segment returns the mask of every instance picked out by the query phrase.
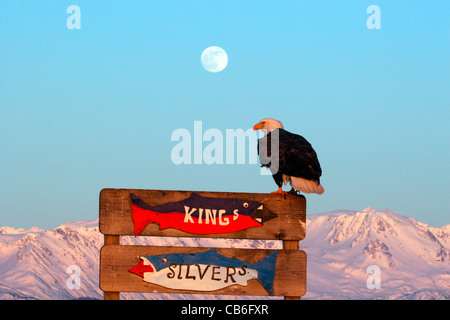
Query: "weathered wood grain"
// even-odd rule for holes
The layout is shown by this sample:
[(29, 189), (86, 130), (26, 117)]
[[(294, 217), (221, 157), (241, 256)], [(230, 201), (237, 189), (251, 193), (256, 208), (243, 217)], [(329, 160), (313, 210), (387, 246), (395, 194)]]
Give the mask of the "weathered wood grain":
[[(158, 224), (152, 223), (148, 224), (140, 234), (144, 236), (202, 237), (213, 238), (253, 239), (270, 240), (301, 240), (305, 237), (306, 215), (306, 202), (304, 197), (288, 194), (285, 199), (282, 195), (276, 194), (221, 192), (202, 192), (194, 191), (198, 194), (205, 197), (230, 198), (262, 202), (266, 208), (278, 215), (278, 217), (264, 222), (262, 227), (251, 228), (233, 233), (196, 235), (172, 228), (160, 230)], [(99, 223), (100, 231), (106, 235), (134, 235), (134, 227), (131, 210), (130, 192), (134, 194), (150, 205), (155, 206), (171, 202), (180, 201), (189, 197), (193, 191), (146, 190), (134, 189), (103, 189), (100, 194)]]
[[(140, 256), (156, 255), (178, 253), (203, 252), (211, 248), (161, 247), (110, 245), (106, 245), (101, 249), (100, 262), (100, 288), (106, 292), (135, 292), (208, 294), (223, 295), (254, 295), (265, 296), (269, 295), (262, 285), (255, 279), (248, 281), (247, 286), (234, 285), (218, 290), (213, 291), (177, 290), (167, 288), (143, 281), (141, 277), (128, 271), (140, 261)], [(304, 251), (292, 250), (279, 250), (277, 259), (274, 283), (274, 296), (303, 296), (306, 291), (306, 255)], [(274, 250), (246, 249), (228, 249), (216, 249), (219, 254), (232, 258), (236, 258), (249, 263), (254, 263), (261, 260)]]

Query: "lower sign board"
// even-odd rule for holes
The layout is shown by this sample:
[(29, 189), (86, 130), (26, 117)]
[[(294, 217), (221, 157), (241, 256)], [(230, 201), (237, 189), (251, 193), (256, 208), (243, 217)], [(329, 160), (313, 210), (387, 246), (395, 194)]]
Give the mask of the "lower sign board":
[(306, 291), (306, 255), (303, 251), (293, 250), (228, 249), (165, 247), (106, 245), (101, 249), (100, 266), (100, 286), (103, 291), (114, 292), (195, 293), (286, 296), (302, 296)]
[(191, 253), (165, 254), (161, 255), (141, 257), (142, 261), (137, 265), (129, 270), (131, 272), (143, 277), (144, 281), (156, 284), (167, 288), (178, 289), (190, 289), (194, 288), (199, 291), (212, 291), (224, 288), (235, 284), (243, 286), (247, 285), (248, 280), (257, 279), (267, 292), (271, 295), (273, 294), (273, 283), (275, 272), (275, 267), (278, 250), (273, 252), (257, 263), (250, 263), (237, 259), (229, 258), (218, 253), (216, 249), (211, 249), (205, 252)]

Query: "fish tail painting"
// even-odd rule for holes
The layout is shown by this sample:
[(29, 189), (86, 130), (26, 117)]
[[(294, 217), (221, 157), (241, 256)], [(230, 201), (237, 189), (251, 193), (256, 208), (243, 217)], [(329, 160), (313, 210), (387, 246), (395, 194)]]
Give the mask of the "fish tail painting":
[(251, 268), (258, 270), (258, 274), (257, 279), (270, 295), (273, 295), (273, 284), (275, 272), (276, 262), (278, 251), (274, 251), (266, 257), (257, 263), (251, 264)]
[(274, 251), (261, 260), (255, 263), (250, 263), (234, 258), (229, 258), (218, 253), (216, 249), (211, 249), (201, 253), (194, 253), (172, 254), (140, 257), (141, 261), (128, 271), (143, 277), (144, 281), (162, 286), (168, 288), (181, 290), (204, 291), (211, 291), (218, 290), (233, 285), (247, 286), (247, 282), (252, 279), (257, 279), (260, 284), (265, 288), (269, 295), (273, 295), (273, 286), (278, 250)]
[(211, 234), (230, 233), (250, 228), (262, 226), (264, 222), (277, 216), (269, 210), (267, 210), (261, 202), (236, 199), (214, 198), (204, 197), (192, 192), (190, 197), (180, 201), (167, 203), (159, 206), (151, 206), (135, 195), (131, 193), (130, 195), (132, 211), (132, 215), (135, 228), (135, 237), (150, 223), (154, 223), (159, 224), (160, 230), (168, 228), (173, 228), (190, 233), (197, 234)]

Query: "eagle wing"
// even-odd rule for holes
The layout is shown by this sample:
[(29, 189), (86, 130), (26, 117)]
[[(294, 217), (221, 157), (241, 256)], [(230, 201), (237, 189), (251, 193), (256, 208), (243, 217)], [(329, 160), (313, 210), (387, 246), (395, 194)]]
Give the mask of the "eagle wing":
[[(294, 177), (299, 177), (304, 179), (313, 180), (319, 183), (322, 172), (316, 153), (309, 142), (303, 137), (299, 135), (291, 133), (283, 129), (278, 129), (269, 133), (258, 141), (258, 152), (262, 165), (276, 170), (278, 167), (273, 168), (270, 164), (277, 159), (272, 159), (271, 154), (272, 135), (275, 138), (278, 132), (279, 144), (278, 173)], [(264, 158), (266, 154), (270, 161)], [(272, 171), (273, 175), (278, 172)]]

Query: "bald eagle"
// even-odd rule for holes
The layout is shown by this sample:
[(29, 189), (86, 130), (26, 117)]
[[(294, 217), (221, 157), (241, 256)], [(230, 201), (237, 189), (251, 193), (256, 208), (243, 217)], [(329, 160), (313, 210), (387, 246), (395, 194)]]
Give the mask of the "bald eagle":
[[(295, 190), (307, 193), (314, 193), (321, 194), (325, 191), (320, 183), (320, 179), (322, 172), (316, 153), (309, 142), (302, 136), (286, 131), (280, 121), (271, 118), (267, 118), (262, 120), (253, 127), (254, 130), (262, 130), (265, 134), (263, 138), (258, 139), (258, 153), (262, 166), (269, 168), (278, 187), (277, 191), (272, 193), (286, 194), (282, 189), (282, 185), (289, 183), (292, 187), (291, 193)], [(278, 147), (278, 158), (271, 156), (271, 150), (277, 151), (273, 148), (271, 142), (278, 137), (279, 142)]]

